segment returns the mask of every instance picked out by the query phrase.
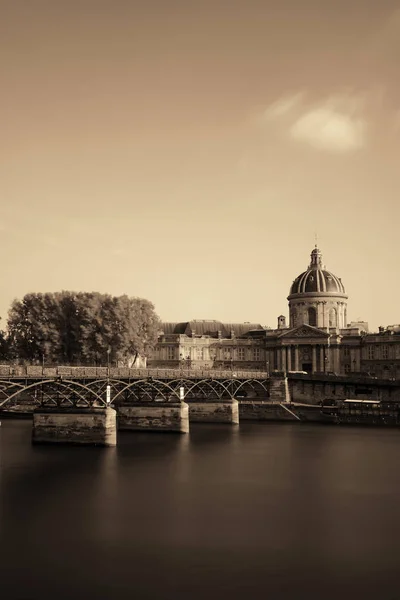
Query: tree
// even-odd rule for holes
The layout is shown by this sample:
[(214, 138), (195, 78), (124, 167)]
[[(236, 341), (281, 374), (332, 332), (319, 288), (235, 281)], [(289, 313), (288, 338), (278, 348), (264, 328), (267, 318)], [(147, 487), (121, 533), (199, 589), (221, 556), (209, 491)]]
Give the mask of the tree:
[(147, 356), (156, 343), (159, 325), (159, 319), (154, 310), (154, 305), (147, 300), (125, 296), (115, 297), (107, 294), (63, 291), (52, 294), (28, 294), (20, 301), (15, 299), (9, 312), (8, 323), (9, 336), (14, 354), (22, 360), (37, 362), (43, 361), (63, 364), (107, 364), (108, 360), (128, 365), (136, 361), (138, 356)]
[(0, 361), (7, 361), (9, 358), (9, 341), (7, 337), (6, 332), (2, 330), (0, 330)]

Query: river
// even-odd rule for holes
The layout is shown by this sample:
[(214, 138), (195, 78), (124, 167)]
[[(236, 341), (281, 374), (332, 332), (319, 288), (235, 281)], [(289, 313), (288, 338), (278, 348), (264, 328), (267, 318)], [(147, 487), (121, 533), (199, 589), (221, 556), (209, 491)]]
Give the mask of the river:
[(390, 600), (400, 598), (400, 479), (398, 472), (400, 449), (400, 429), (247, 422), (238, 426), (192, 425), (190, 435), (139, 433), (120, 433), (117, 448), (31, 446), (31, 422), (20, 420), (3, 420), (0, 430), (0, 595), (3, 600), (126, 599), (255, 599), (261, 597), (277, 600), (352, 598)]

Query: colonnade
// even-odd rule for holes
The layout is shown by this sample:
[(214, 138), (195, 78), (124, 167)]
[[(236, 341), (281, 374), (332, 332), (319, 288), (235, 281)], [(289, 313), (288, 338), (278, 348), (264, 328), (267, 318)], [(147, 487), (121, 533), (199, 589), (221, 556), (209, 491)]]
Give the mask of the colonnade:
[(304, 363), (312, 365), (312, 372), (340, 372), (340, 366), (339, 347), (335, 345), (308, 343), (311, 350), (309, 357), (305, 358), (304, 354), (300, 350), (300, 345), (296, 344), (289, 344), (283, 345), (276, 350), (276, 369), (280, 371), (300, 371), (304, 369)]

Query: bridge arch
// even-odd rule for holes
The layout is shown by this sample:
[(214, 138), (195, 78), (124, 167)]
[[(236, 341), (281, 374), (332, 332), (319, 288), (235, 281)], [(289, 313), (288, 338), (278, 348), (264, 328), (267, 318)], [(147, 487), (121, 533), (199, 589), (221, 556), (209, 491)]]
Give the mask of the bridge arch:
[(202, 380), (195, 382), (197, 383), (192, 384), (184, 395), (185, 398), (189, 396), (192, 391), (197, 387), (201, 385), (205, 385), (209, 387), (213, 392), (217, 392), (217, 391), (213, 386), (215, 383), (217, 387), (222, 388), (223, 391), (226, 392), (231, 399), (233, 398), (232, 394), (228, 388), (224, 385), (224, 383), (218, 380), (210, 379), (204, 379)]
[(158, 380), (141, 379), (131, 383), (127, 385), (122, 389), (112, 398), (111, 402), (113, 403), (125, 392), (136, 387), (145, 385), (151, 388), (160, 393), (164, 396), (165, 400), (169, 400), (165, 394), (166, 389), (179, 400), (179, 390), (175, 389), (168, 384), (162, 381)]
[(239, 386), (235, 389), (235, 394), (237, 394), (240, 389), (246, 385), (249, 385), (256, 393), (257, 391), (256, 386), (260, 386), (265, 392), (268, 397), (269, 395), (269, 391), (268, 386), (265, 385), (263, 381), (259, 380), (253, 380), (250, 379), (240, 382)]
[[(106, 401), (88, 387), (75, 381), (65, 380), (56, 380), (52, 379), (50, 380), (41, 380), (28, 385), (17, 384), (13, 382), (13, 386), (17, 385), (20, 389), (14, 392), (1, 402), (0, 403), (0, 408), (9, 402), (23, 392), (35, 388), (43, 387), (43, 385), (60, 387), (74, 393), (79, 396), (84, 403), (89, 406), (95, 401), (98, 401), (102, 406), (106, 406)], [(92, 402), (86, 398), (78, 391), (74, 388), (75, 386), (90, 393), (94, 397)]]

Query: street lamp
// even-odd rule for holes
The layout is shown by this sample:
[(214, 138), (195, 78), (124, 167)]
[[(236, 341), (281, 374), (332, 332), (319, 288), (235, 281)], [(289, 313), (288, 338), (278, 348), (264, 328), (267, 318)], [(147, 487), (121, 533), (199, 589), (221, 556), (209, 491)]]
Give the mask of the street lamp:
[(107, 351), (107, 374), (109, 378), (110, 370), (110, 360), (111, 348), (112, 347), (108, 346)]

